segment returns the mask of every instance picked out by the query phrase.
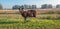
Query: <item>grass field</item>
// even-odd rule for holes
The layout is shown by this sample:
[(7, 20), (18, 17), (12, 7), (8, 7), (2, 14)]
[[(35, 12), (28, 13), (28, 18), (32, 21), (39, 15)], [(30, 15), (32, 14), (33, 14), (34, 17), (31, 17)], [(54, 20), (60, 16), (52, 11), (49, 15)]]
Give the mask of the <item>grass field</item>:
[[(27, 19), (25, 24), (24, 22), (24, 18), (20, 15), (18, 10), (0, 10), (0, 29), (60, 29), (60, 14), (41, 14), (39, 13), (51, 11), (49, 10), (37, 10), (37, 17), (36, 18), (32, 17), (33, 18), (29, 17)], [(59, 10), (51, 10), (55, 12), (60, 12)]]
[(52, 16), (50, 17), (60, 16), (57, 14), (49, 14), (41, 15), (37, 15), (37, 18), (30, 18), (32, 17), (27, 18), (26, 23), (24, 23), (24, 21), (23, 17), (19, 14), (0, 14), (0, 29), (60, 29), (60, 20), (56, 20), (50, 19), (52, 20), (46, 19), (41, 19), (38, 17), (47, 16)]

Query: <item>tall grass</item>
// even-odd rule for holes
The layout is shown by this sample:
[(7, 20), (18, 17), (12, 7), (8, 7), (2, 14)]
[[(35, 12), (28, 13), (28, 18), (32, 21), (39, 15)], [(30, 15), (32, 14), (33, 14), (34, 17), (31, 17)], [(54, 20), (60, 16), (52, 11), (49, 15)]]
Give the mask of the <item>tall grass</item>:
[(0, 29), (60, 29), (60, 20), (45, 20), (39, 19), (41, 20), (34, 18), (27, 18), (26, 23), (24, 23), (24, 19), (22, 18), (17, 18), (19, 17), (14, 18), (10, 17), (11, 18), (5, 17), (0, 17)]

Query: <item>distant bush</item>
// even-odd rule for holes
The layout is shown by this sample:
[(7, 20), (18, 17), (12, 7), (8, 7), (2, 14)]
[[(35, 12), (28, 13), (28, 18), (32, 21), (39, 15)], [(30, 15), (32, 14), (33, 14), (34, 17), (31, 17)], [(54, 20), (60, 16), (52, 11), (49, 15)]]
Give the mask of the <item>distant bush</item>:
[(60, 14), (60, 12), (57, 12), (57, 14)]
[(40, 14), (60, 14), (60, 12), (56, 12), (51, 11), (42, 13)]
[(42, 14), (60, 14), (60, 12), (48, 11), (49, 12), (39, 13)]
[(47, 17), (43, 16), (45, 17), (41, 17), (41, 19), (53, 19), (49, 16), (45, 16)]
[(60, 17), (59, 15), (58, 17), (55, 18), (59, 20), (60, 18)]
[(50, 19), (50, 17), (41, 17), (41, 19)]
[(40, 17), (40, 19), (44, 19), (53, 20), (59, 20), (60, 18), (60, 16), (55, 17), (49, 16), (42, 16), (44, 17)]
[(50, 14), (54, 14), (56, 12), (50, 11), (46, 13)]
[(0, 12), (0, 14), (21, 14), (18, 12), (11, 12), (13, 13), (5, 12)]
[(40, 13), (43, 14), (55, 14), (55, 12), (53, 11), (47, 11), (49, 12)]

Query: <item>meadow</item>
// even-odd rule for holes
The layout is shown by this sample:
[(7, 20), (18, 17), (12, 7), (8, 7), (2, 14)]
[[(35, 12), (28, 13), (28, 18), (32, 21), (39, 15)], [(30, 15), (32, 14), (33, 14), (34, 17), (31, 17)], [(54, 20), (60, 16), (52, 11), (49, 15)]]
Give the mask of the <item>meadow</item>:
[(31, 17), (27, 18), (26, 23), (24, 23), (24, 19), (21, 15), (17, 14), (0, 14), (1, 15), (0, 18), (0, 29), (60, 29), (60, 20), (56, 20), (52, 19), (54, 20), (50, 19), (42, 19), (38, 18), (41, 16), (37, 16), (37, 18), (33, 18), (35, 17), (31, 18)]
[(32, 17), (28, 17), (26, 21), (26, 23), (24, 23), (24, 19), (21, 15), (17, 13), (18, 14), (8, 14), (10, 13), (6, 14), (4, 13), (2, 14), (1, 12), (0, 17), (0, 29), (60, 29), (60, 20), (59, 16), (60, 18), (60, 14), (37, 14), (37, 17), (36, 18)]

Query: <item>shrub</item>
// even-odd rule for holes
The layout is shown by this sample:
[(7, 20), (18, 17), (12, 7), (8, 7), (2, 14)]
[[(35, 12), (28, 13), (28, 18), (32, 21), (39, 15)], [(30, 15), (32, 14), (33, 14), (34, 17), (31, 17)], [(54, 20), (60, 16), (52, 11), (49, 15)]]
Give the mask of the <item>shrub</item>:
[(56, 19), (60, 19), (60, 16), (59, 16), (57, 17), (56, 18)]
[(44, 16), (40, 18), (43, 19), (51, 19), (51, 17), (49, 16), (45, 16), (47, 17)]
[(57, 12), (57, 14), (60, 14), (60, 12)]
[(47, 11), (49, 12), (40, 13), (43, 14), (54, 14), (56, 12), (52, 11)]

